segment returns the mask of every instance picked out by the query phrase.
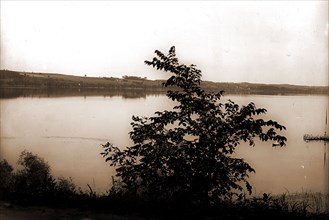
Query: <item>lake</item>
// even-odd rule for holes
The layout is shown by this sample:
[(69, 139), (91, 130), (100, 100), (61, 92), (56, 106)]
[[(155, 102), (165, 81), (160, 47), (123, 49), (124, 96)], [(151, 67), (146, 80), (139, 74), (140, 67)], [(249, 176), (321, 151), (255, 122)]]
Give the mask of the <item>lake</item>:
[[(102, 150), (101, 144), (105, 144), (108, 141), (122, 148), (131, 144), (128, 134), (131, 129), (130, 123), (132, 115), (145, 116), (152, 116), (154, 112), (172, 108), (174, 104), (165, 95), (149, 95), (139, 98), (129, 98), (122, 96), (97, 96), (47, 97), (21, 97), (0, 99), (1, 126), (0, 153), (1, 159), (6, 159), (12, 166), (17, 167), (16, 162), (21, 152), (26, 149), (47, 160), (55, 177), (72, 177), (74, 182), (83, 189), (87, 189), (87, 183), (97, 192), (105, 192), (111, 184), (111, 178), (114, 174), (113, 170), (100, 154)], [(271, 143), (257, 142), (255, 148), (244, 145), (239, 146), (235, 156), (244, 158), (257, 172), (250, 175), (250, 181), (253, 186), (253, 194), (258, 195), (265, 192), (275, 194), (311, 191), (316, 192), (328, 192), (329, 176), (329, 148), (322, 142), (303, 142), (303, 134), (323, 135), (328, 129), (325, 122), (328, 105), (328, 96), (270, 96), (252, 95), (248, 96), (226, 95), (223, 100), (231, 99), (241, 105), (253, 102), (259, 107), (265, 107), (268, 111), (265, 117), (273, 119), (286, 126), (287, 130), (281, 133), (288, 138), (286, 147), (277, 147), (273, 148)]]

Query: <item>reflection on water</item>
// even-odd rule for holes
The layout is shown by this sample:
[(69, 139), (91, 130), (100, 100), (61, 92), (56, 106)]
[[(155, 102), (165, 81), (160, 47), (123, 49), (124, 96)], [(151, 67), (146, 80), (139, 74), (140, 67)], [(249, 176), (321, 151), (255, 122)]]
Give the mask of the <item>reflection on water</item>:
[[(10, 164), (14, 165), (20, 153), (25, 149), (37, 154), (49, 162), (55, 176), (73, 177), (74, 182), (85, 189), (89, 183), (97, 192), (105, 192), (111, 182), (111, 176), (115, 174), (112, 169), (103, 159), (100, 154), (102, 150), (101, 144), (109, 141), (120, 147), (128, 146), (132, 144), (128, 134), (131, 129), (130, 123), (132, 115), (151, 116), (156, 111), (160, 111), (171, 108), (174, 104), (163, 95), (143, 95), (138, 98), (128, 99), (122, 96), (110, 95), (81, 96), (77, 94), (72, 96), (53, 95), (59, 98), (52, 98), (27, 95), (27, 97), (16, 96), (11, 98), (0, 99), (1, 121), (0, 157), (7, 159)], [(258, 106), (268, 109), (267, 117), (277, 121), (286, 126), (288, 130), (283, 133), (288, 139), (286, 148), (273, 148), (270, 143), (256, 143), (256, 147), (240, 146), (235, 155), (244, 158), (257, 172), (250, 175), (250, 180), (254, 188), (254, 193), (259, 194), (264, 192), (275, 193), (310, 191), (315, 192), (328, 192), (329, 177), (328, 160), (328, 146), (324, 146), (323, 142), (303, 142), (303, 134), (323, 134), (325, 113), (328, 102), (327, 96), (230, 96), (224, 99), (229, 98), (240, 104), (246, 104), (252, 101)], [(324, 155), (326, 151), (326, 165), (324, 168)]]
[(4, 99), (5, 98), (31, 97), (62, 97), (85, 96), (83, 97), (92, 96), (99, 96), (110, 97), (119, 96), (130, 99), (135, 98), (146, 98), (147, 95), (164, 94), (162, 90), (156, 91), (155, 89), (151, 90), (143, 89), (126, 89), (128, 90), (120, 89), (114, 89), (86, 88), (76, 89), (64, 88), (60, 89), (56, 88), (45, 88), (41, 89), (37, 88), (5, 88), (7, 89), (0, 88), (0, 98)]

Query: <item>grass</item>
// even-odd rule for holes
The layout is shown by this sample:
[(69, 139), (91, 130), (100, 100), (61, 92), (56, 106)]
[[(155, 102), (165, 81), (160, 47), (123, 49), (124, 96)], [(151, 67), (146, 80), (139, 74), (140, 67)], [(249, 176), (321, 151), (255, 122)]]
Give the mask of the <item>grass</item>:
[(315, 214), (325, 213), (329, 214), (329, 194), (325, 194), (320, 192), (302, 192), (300, 193), (285, 193), (276, 197), (280, 200), (282, 200), (282, 204), (286, 206), (288, 210), (298, 210), (302, 209), (305, 210), (310, 213), (317, 213)]
[(105, 194), (96, 194), (90, 187), (89, 191), (74, 191), (74, 195), (70, 194), (70, 197), (61, 197), (55, 196), (53, 200), (46, 199), (44, 200), (33, 201), (24, 200), (23, 204), (18, 197), (13, 200), (5, 200), (10, 204), (10, 209), (15, 212), (16, 209), (28, 212), (38, 209), (47, 210), (47, 213), (53, 213), (54, 217), (59, 212), (65, 213), (74, 212), (76, 216), (86, 215), (92, 219), (103, 219), (98, 216), (103, 216), (105, 219), (110, 217), (116, 219), (178, 219), (246, 219), (293, 219), (316, 220), (324, 220), (329, 218), (328, 200), (329, 196), (328, 194), (314, 192), (292, 193), (294, 194), (287, 193), (280, 195), (271, 196), (266, 193), (262, 196), (247, 198), (237, 201), (223, 201), (222, 203), (211, 206), (199, 206), (187, 205), (178, 203), (154, 202), (143, 201), (138, 198), (123, 196), (125, 195), (107, 193)]

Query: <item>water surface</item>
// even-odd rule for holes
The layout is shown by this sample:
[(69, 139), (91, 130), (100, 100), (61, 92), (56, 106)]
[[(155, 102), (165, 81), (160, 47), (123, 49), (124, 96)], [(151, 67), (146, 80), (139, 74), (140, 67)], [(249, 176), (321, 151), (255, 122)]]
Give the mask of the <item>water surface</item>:
[[(174, 104), (163, 95), (148, 95), (140, 98), (125, 98), (121, 96), (105, 96), (43, 97), (24, 97), (0, 99), (1, 121), (0, 157), (7, 159), (10, 164), (15, 165), (20, 153), (24, 150), (28, 150), (44, 158), (50, 165), (55, 176), (72, 177), (74, 182), (85, 190), (88, 183), (98, 192), (105, 192), (110, 184), (113, 171), (100, 155), (102, 151), (101, 145), (108, 141), (122, 148), (131, 144), (128, 134), (131, 129), (130, 123), (132, 115), (147, 116), (152, 116), (154, 112), (172, 108)], [(328, 147), (321, 142), (311, 142), (307, 143), (303, 141), (303, 134), (323, 135), (327, 128), (325, 123), (328, 96), (245, 96), (231, 95), (223, 99), (231, 99), (240, 104), (246, 104), (252, 101), (259, 107), (269, 109), (265, 117), (276, 120), (288, 128), (283, 134), (288, 138), (287, 146), (282, 148), (272, 148), (271, 143), (257, 142), (255, 147), (239, 146), (235, 156), (245, 158), (257, 172), (249, 177), (254, 189), (254, 194), (269, 192), (273, 194), (288, 192), (300, 192), (304, 191), (321, 192), (328, 192), (329, 176), (328, 160), (329, 152)]]

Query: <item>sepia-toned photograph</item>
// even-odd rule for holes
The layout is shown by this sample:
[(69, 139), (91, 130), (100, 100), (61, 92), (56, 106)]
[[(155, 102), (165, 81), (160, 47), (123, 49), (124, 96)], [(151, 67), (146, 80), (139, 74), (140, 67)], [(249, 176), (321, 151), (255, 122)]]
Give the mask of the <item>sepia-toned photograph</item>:
[(18, 1), (0, 0), (0, 219), (8, 220), (31, 219), (111, 219), (116, 220), (169, 219), (309, 219), (323, 220), (329, 218), (329, 35), (329, 1), (284, 1), (137, 1)]

